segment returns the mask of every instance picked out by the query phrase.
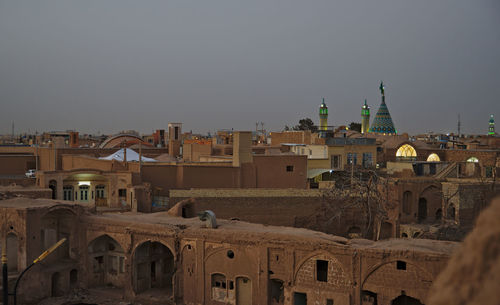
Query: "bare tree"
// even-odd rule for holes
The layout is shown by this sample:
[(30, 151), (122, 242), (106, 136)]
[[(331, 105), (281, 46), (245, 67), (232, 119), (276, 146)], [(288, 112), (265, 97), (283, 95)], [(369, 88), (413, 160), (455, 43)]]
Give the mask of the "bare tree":
[(373, 229), (375, 239), (379, 239), (381, 223), (388, 219), (387, 211), (389, 203), (388, 192), (388, 180), (380, 176), (373, 170), (365, 170), (363, 171), (356, 171), (356, 175), (346, 172), (342, 172), (337, 174), (334, 185), (329, 189), (324, 190), (322, 196), (322, 202), (325, 208), (326, 225), (329, 226), (335, 221), (340, 221), (347, 215), (348, 211), (354, 211), (361, 214), (358, 215), (364, 219), (364, 225), (361, 229), (361, 237), (370, 238), (370, 231)]

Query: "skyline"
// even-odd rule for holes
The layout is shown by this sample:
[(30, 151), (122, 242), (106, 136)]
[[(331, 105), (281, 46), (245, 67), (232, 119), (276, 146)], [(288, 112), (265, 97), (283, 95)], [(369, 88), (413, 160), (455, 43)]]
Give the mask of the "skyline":
[(342, 125), (361, 121), (361, 108), (366, 98), (371, 110), (371, 124), (381, 102), (378, 87), (381, 80), (386, 84), (386, 102), (398, 133), (416, 134), (425, 132), (448, 133), (457, 131), (457, 117), (460, 113), (462, 134), (487, 134), (490, 113), (499, 117), (500, 103), (500, 2), (486, 0), (474, 2), (445, 0), (436, 2), (402, 3), (395, 0), (386, 0), (375, 3), (364, 1), (313, 2), (289, 1), (238, 3), (217, 0), (209, 3), (144, 1), (140, 3), (112, 0), (76, 2), (54, 1), (0, 2), (0, 100), (3, 110), (0, 114), (0, 134), (10, 134), (13, 120), (18, 131), (42, 131), (74, 129), (83, 133), (112, 133), (132, 129), (144, 133), (157, 129), (166, 129), (168, 122), (182, 122), (184, 131), (203, 133), (220, 129), (255, 130), (255, 122), (264, 122), (267, 130), (278, 131), (307, 117), (319, 125), (318, 108), (323, 96), (329, 109), (328, 125)]

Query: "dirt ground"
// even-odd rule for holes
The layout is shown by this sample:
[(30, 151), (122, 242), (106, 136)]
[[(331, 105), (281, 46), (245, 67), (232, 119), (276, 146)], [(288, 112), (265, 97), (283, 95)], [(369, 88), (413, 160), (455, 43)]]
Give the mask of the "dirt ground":
[(137, 296), (136, 300), (132, 302), (124, 301), (123, 291), (124, 290), (110, 287), (110, 288), (78, 289), (73, 290), (69, 295), (59, 297), (47, 298), (38, 303), (38, 305), (173, 305), (175, 304), (165, 293), (152, 289), (147, 292)]

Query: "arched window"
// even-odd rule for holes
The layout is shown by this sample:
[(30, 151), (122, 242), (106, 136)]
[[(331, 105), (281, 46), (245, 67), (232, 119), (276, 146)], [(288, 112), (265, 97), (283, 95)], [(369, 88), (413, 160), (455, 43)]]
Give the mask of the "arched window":
[(226, 279), (225, 275), (219, 273), (211, 274), (212, 299), (213, 300), (221, 302), (225, 302), (227, 295)]
[(414, 147), (408, 144), (404, 144), (397, 150), (396, 155), (396, 160), (412, 161), (416, 160), (417, 155), (416, 151)]
[(440, 158), (439, 157), (436, 153), (433, 153), (429, 155), (427, 159), (428, 162), (440, 162)]
[(467, 159), (467, 162), (473, 163), (477, 163), (479, 162), (478, 158), (474, 157), (471, 157)]

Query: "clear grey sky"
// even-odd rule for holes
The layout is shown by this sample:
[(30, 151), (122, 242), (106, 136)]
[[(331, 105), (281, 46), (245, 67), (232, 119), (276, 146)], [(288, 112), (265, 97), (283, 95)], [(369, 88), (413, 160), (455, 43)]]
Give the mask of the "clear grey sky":
[(0, 0), (0, 133), (10, 133), (12, 120), (18, 131), (75, 129), (84, 132), (111, 133), (131, 128), (143, 132), (166, 127), (168, 122), (183, 122), (185, 131), (205, 132), (218, 129), (253, 130), (256, 122), (264, 122), (268, 130), (281, 130), (284, 126), (297, 124), (300, 118), (309, 117), (318, 123), (318, 106), (324, 96), (330, 112), (329, 125), (339, 125), (360, 120), (360, 107), (366, 97), (374, 116), (380, 103), (379, 82), (384, 79), (388, 106), (398, 132), (452, 132), (456, 130), (457, 114), (461, 113), (463, 133), (486, 133), (489, 115), (495, 113), (500, 130), (500, 0), (369, 0), (363, 1), (305, 0), (176, 0), (59, 0)]

